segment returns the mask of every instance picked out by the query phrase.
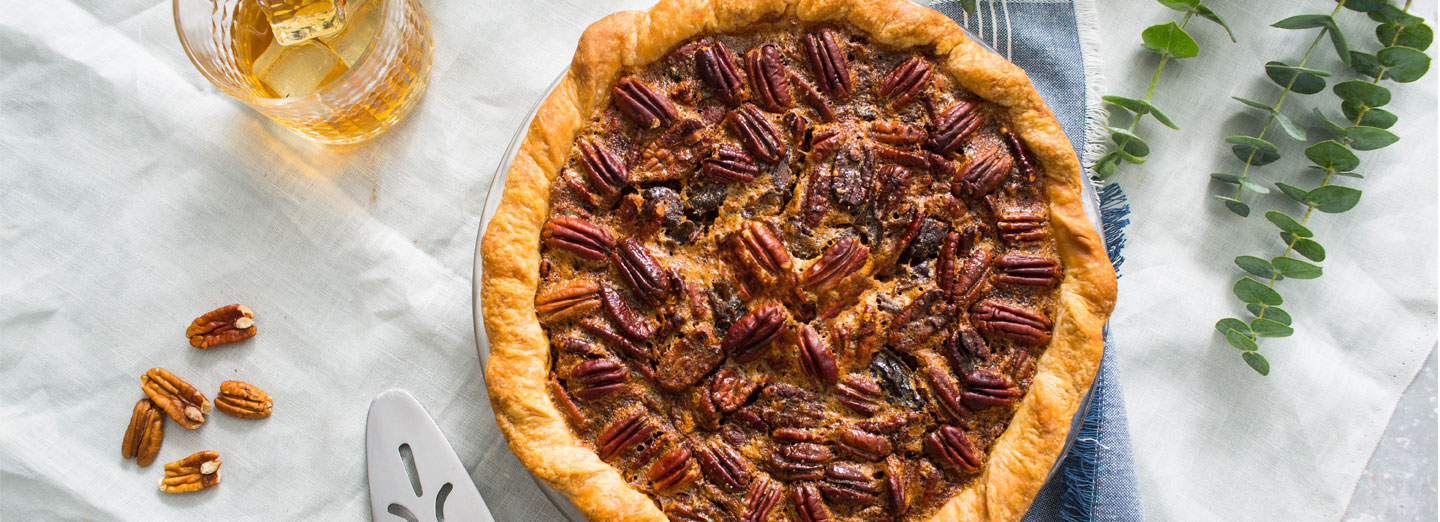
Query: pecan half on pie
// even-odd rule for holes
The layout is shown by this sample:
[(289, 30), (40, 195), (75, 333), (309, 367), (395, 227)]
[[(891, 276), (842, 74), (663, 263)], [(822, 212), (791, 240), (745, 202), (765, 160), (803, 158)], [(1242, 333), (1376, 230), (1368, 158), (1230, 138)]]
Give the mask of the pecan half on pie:
[(492, 345), (486, 380), (500, 427), (526, 465), (595, 520), (1019, 520), (1063, 447), (1070, 421), (1099, 364), (1102, 325), (1114, 302), (1114, 274), (1080, 206), (1081, 173), (1071, 146), (1021, 70), (971, 43), (949, 19), (907, 2), (666, 0), (649, 12), (612, 14), (586, 31), (568, 75), (543, 105), (508, 176), (504, 200), (484, 238), (483, 312)]

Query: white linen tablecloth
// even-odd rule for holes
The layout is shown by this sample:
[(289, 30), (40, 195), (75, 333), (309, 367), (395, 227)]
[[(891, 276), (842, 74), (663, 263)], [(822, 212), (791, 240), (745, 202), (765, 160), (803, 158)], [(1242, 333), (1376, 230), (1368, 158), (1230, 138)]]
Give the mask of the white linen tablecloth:
[[(436, 46), (429, 91), (407, 121), (372, 143), (337, 151), (293, 137), (208, 84), (186, 59), (175, 37), (169, 3), (152, 0), (11, 1), (0, 12), (0, 520), (363, 520), (369, 516), (364, 463), (364, 417), (370, 399), (382, 389), (405, 387), (424, 404), (454, 445), (499, 521), (555, 520), (557, 515), (497, 434), (475, 354), (470, 295), (474, 242), (488, 180), (525, 110), (567, 64), (586, 24), (614, 10), (646, 7), (650, 0), (522, 2), (427, 0)], [(1400, 145), (1363, 155), (1366, 198), (1352, 214), (1317, 217), (1312, 227), (1330, 249), (1324, 279), (1284, 285), (1300, 330), (1295, 337), (1265, 344), (1275, 370), (1268, 379), (1253, 375), (1210, 329), (1215, 319), (1233, 311), (1231, 256), (1271, 250), (1273, 233), (1255, 217), (1241, 223), (1211, 203), (1207, 173), (1233, 164), (1221, 138), (1254, 129), (1256, 119), (1228, 101), (1230, 94), (1267, 99), (1270, 86), (1258, 76), (1264, 60), (1295, 58), (1308, 35), (1263, 27), (1302, 8), (1267, 4), (1219, 7), (1244, 41), (1224, 43), (1214, 29), (1197, 26), (1205, 53), (1168, 69), (1158, 102), (1186, 131), (1147, 128), (1155, 159), (1120, 176), (1134, 210), (1113, 331), (1124, 377), (1146, 510), (1156, 520), (1336, 520), (1400, 393), (1435, 342), (1435, 78), (1395, 87)], [(276, 397), (275, 416), (254, 422), (216, 414), (195, 431), (169, 423), (157, 463), (143, 469), (119, 458), (119, 445), (145, 368), (165, 366), (212, 396), (223, 379), (250, 381)], [(1140, 28), (1170, 15), (1152, 2), (1101, 2), (1108, 92), (1136, 93), (1154, 64), (1136, 48)], [(181, 331), (196, 315), (232, 301), (252, 306), (261, 333), (252, 340), (202, 351), (188, 347)], [(222, 485), (194, 495), (164, 495), (155, 490), (161, 464), (209, 448), (225, 460)], [(1259, 173), (1267, 179), (1297, 178), (1299, 169), (1278, 164)], [(1333, 110), (1334, 98), (1318, 94), (1312, 102)], [(1308, 11), (1329, 10), (1331, 2), (1313, 1)], [(1433, 1), (1420, 10), (1433, 19)]]

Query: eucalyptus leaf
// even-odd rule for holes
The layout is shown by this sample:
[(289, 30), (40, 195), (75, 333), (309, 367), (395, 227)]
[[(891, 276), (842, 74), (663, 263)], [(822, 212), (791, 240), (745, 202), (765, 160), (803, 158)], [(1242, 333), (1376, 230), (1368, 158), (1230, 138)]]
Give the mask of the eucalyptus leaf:
[(1116, 173), (1121, 160), (1119, 154), (1112, 151), (1102, 156), (1097, 161), (1094, 168), (1098, 177), (1103, 180), (1108, 178)]
[(1346, 0), (1344, 6), (1348, 9), (1359, 12), (1363, 12), (1367, 13), (1376, 11), (1388, 5), (1388, 0)]
[(1379, 149), (1390, 145), (1399, 140), (1398, 136), (1385, 129), (1358, 125), (1345, 128), (1345, 136), (1351, 147), (1356, 150), (1365, 151)]
[(1327, 28), (1333, 46), (1337, 54), (1346, 65), (1349, 65), (1350, 59), (1350, 51), (1345, 36), (1339, 26), (1332, 19)]
[(1321, 244), (1313, 239), (1301, 238), (1296, 238), (1286, 242), (1291, 244), (1294, 250), (1306, 258), (1316, 262), (1322, 262), (1326, 257), (1325, 250)]
[(977, 9), (977, 0), (961, 0), (960, 3), (963, 10), (967, 13), (975, 13)]
[(1353, 172), (1335, 172), (1334, 175), (1352, 178), (1358, 179), (1362, 179), (1365, 177), (1359, 173)]
[(1265, 68), (1267, 76), (1275, 83), (1280, 86), (1301, 94), (1312, 94), (1320, 92), (1325, 88), (1326, 82), (1321, 76), (1314, 73), (1315, 70), (1292, 67), (1277, 61), (1271, 61), (1266, 64)]
[(1303, 204), (1308, 203), (1308, 191), (1292, 185), (1277, 182), (1276, 185), (1281, 191), (1283, 193), (1292, 199)]
[(1380, 50), (1377, 55), (1380, 65), (1386, 68), (1385, 77), (1401, 83), (1413, 82), (1424, 76), (1428, 70), (1430, 58), (1422, 52), (1413, 48), (1401, 46), (1391, 46)]
[(1256, 350), (1258, 350), (1258, 346), (1252, 338), (1245, 334), (1235, 330), (1230, 330), (1225, 333), (1226, 341), (1236, 348), (1248, 353), (1252, 353)]
[(1288, 277), (1299, 279), (1314, 279), (1322, 276), (1322, 268), (1316, 265), (1296, 259), (1288, 257), (1278, 257), (1271, 260), (1271, 264), (1276, 271)]
[(1257, 101), (1239, 97), (1232, 96), (1233, 99), (1251, 107), (1256, 108), (1268, 113), (1272, 113), (1276, 112), (1275, 106)]
[(1238, 175), (1226, 173), (1217, 173), (1219, 172), (1210, 174), (1212, 179), (1228, 184), (1236, 185), (1240, 184), (1240, 178)]
[(1271, 262), (1261, 258), (1252, 256), (1239, 256), (1234, 259), (1235, 264), (1250, 274), (1261, 278), (1268, 279), (1275, 277), (1277, 273)]
[(1348, 119), (1358, 125), (1386, 129), (1392, 127), (1398, 120), (1398, 116), (1384, 109), (1370, 108), (1359, 110), (1348, 102), (1342, 102), (1342, 109), (1345, 113)]
[(1118, 96), (1111, 95), (1101, 96), (1104, 102), (1110, 103), (1125, 109), (1133, 113), (1142, 114), (1145, 110), (1143, 101), (1141, 100)]
[(1113, 151), (1120, 157), (1120, 159), (1128, 163), (1139, 165), (1145, 163), (1144, 159), (1133, 155), (1122, 149), (1117, 149)]
[(1287, 337), (1294, 334), (1294, 330), (1289, 326), (1273, 320), (1265, 318), (1257, 318), (1251, 321), (1250, 326), (1252, 331), (1256, 336), (1276, 338), (1281, 337)]
[(1314, 163), (1329, 170), (1340, 171), (1351, 171), (1359, 166), (1360, 160), (1352, 151), (1334, 140), (1327, 140), (1312, 145), (1305, 150), (1306, 157)]
[(1158, 2), (1168, 8), (1183, 12), (1194, 12), (1200, 4), (1202, 0), (1158, 0)]
[(1334, 135), (1343, 137), (1344, 133), (1345, 127), (1328, 119), (1319, 108), (1312, 109), (1312, 111), (1316, 118), (1322, 122), (1330, 132), (1331, 131)]
[(1379, 107), (1387, 105), (1391, 100), (1391, 93), (1387, 88), (1373, 83), (1361, 80), (1349, 80), (1335, 85), (1332, 89), (1335, 94), (1343, 100), (1356, 102), (1367, 107)]
[(1160, 54), (1180, 58), (1189, 58), (1197, 55), (1199, 51), (1198, 45), (1193, 38), (1174, 22), (1170, 22), (1165, 24), (1153, 25), (1142, 31), (1142, 46)]
[(1293, 122), (1290, 118), (1278, 110), (1272, 114), (1275, 121), (1279, 123), (1282, 129), (1287, 135), (1296, 140), (1303, 142), (1308, 140), (1306, 131)]
[(1292, 319), (1289, 314), (1279, 307), (1258, 305), (1252, 304), (1247, 304), (1246, 307), (1251, 314), (1259, 317), (1263, 313), (1265, 318), (1287, 325), (1292, 325)]
[(1433, 30), (1427, 25), (1423, 23), (1411, 26), (1402, 26), (1388, 22), (1377, 25), (1376, 32), (1377, 39), (1382, 45), (1389, 46), (1396, 45), (1408, 47), (1423, 51), (1427, 49), (1433, 41)]
[(1341, 213), (1351, 209), (1359, 202), (1361, 195), (1361, 190), (1339, 185), (1325, 185), (1310, 191), (1307, 195), (1307, 202), (1317, 210), (1328, 213)]
[(1266, 187), (1255, 182), (1247, 178), (1239, 179), (1239, 184), (1245, 189), (1260, 194), (1269, 194), (1270, 190)]
[(1158, 121), (1169, 128), (1176, 130), (1181, 129), (1170, 118), (1157, 107), (1148, 102), (1145, 102), (1148, 112)]
[(1387, 5), (1378, 10), (1368, 14), (1370, 18), (1378, 22), (1386, 22), (1398, 25), (1404, 27), (1408, 27), (1418, 25), (1424, 22), (1423, 18), (1408, 13), (1400, 8), (1393, 5)]
[(1220, 333), (1225, 334), (1231, 330), (1235, 330), (1244, 333), (1249, 333), (1250, 329), (1249, 325), (1240, 319), (1230, 318), (1226, 318), (1218, 321), (1215, 325), (1216, 330)]
[(1362, 75), (1373, 78), (1378, 78), (1381, 73), (1381, 69), (1379, 61), (1376, 55), (1353, 51), (1350, 54), (1351, 58), (1349, 64), (1353, 70)]
[(1306, 14), (1302, 15), (1293, 16), (1272, 24), (1273, 27), (1285, 29), (1303, 29), (1319, 27), (1328, 27), (1334, 23), (1332, 16), (1321, 14)]
[(1267, 212), (1265, 216), (1267, 220), (1282, 230), (1295, 236), (1308, 238), (1313, 236), (1313, 233), (1307, 228), (1296, 221), (1288, 215), (1282, 212), (1272, 210)]
[(1117, 127), (1108, 127), (1104, 127), (1112, 133), (1111, 137), (1117, 146), (1126, 153), (1138, 157), (1143, 157), (1148, 155), (1150, 151), (1148, 146), (1143, 139), (1129, 130)]
[(1250, 210), (1249, 205), (1236, 199), (1220, 195), (1215, 195), (1214, 197), (1224, 202), (1225, 206), (1232, 212), (1242, 217), (1248, 217)]
[(1272, 163), (1281, 157), (1278, 148), (1272, 143), (1256, 137), (1235, 135), (1227, 137), (1225, 141), (1233, 145), (1232, 151), (1237, 158), (1252, 165), (1260, 166)]
[(1263, 376), (1267, 376), (1270, 371), (1270, 366), (1267, 360), (1261, 355), (1254, 351), (1245, 351), (1242, 355), (1243, 361), (1255, 371)]
[(1235, 295), (1243, 302), (1275, 306), (1283, 304), (1283, 300), (1281, 296), (1270, 287), (1251, 278), (1247, 277), (1241, 279), (1234, 285), (1232, 289)]
[(1196, 13), (1204, 18), (1222, 26), (1226, 31), (1232, 42), (1237, 42), (1236, 38), (1233, 32), (1226, 22), (1212, 9), (1208, 6), (1201, 4), (1196, 6)]

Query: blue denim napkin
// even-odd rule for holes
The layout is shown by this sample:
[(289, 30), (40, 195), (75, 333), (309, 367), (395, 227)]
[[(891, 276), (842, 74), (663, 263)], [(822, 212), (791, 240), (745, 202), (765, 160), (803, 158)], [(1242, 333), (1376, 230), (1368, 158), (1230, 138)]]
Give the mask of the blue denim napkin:
[[(1097, 70), (1096, 64), (1085, 62), (1097, 52), (1093, 34), (1093, 4), (1087, 5), (1091, 0), (997, 0), (979, 2), (976, 13), (965, 14), (958, 1), (936, 2), (931, 7), (946, 14), (1005, 57), (1022, 67), (1056, 116), (1085, 164), (1092, 164), (1084, 144), (1094, 142), (1103, 121), (1095, 117), (1093, 96), (1087, 101), (1088, 70)], [(1071, 448), (1057, 473), (1043, 486), (1024, 521), (1144, 521), (1135, 471), (1125, 406), (1107, 331), (1105, 351), (1087, 411)], [(1124, 244), (1123, 228), (1129, 223), (1126, 199), (1119, 186), (1096, 183), (1101, 219), (1108, 253), (1118, 269)], [(1092, 34), (1085, 35), (1081, 23), (1088, 23)]]

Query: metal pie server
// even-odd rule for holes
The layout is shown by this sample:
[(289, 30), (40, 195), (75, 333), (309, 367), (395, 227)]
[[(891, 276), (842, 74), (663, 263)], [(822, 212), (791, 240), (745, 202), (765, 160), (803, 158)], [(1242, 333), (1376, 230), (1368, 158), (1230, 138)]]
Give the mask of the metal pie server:
[(434, 522), (459, 521), (494, 522), (493, 518), (467, 471), (439, 428), (416, 400), (406, 391), (391, 389), (377, 395), (370, 405), (366, 427), (366, 457), (373, 522)]

